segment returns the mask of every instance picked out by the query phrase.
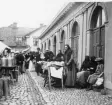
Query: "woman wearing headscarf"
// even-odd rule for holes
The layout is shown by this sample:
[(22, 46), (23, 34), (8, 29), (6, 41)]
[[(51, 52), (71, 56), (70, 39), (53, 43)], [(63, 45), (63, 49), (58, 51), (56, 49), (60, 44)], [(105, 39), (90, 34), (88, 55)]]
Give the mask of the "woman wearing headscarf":
[(73, 52), (67, 43), (65, 46), (65, 49), (64, 58), (65, 64), (66, 78), (65, 82), (65, 86), (70, 87), (75, 86), (76, 80), (76, 67), (75, 63), (73, 59)]
[(85, 87), (87, 83), (87, 79), (90, 74), (89, 69), (90, 71), (90, 57), (89, 56), (85, 56), (85, 59), (82, 64), (80, 70), (81, 71), (77, 73), (77, 82), (80, 86), (80, 87), (84, 88)]
[(88, 77), (87, 81), (89, 84), (89, 88), (86, 90), (91, 90), (92, 89), (92, 85), (94, 85), (97, 79), (98, 78), (104, 75), (104, 60), (101, 58), (96, 58), (97, 64), (98, 62), (97, 68), (95, 72), (96, 73), (94, 73)]
[(56, 61), (63, 61), (64, 59), (63, 60), (63, 55), (61, 51), (62, 50), (59, 50), (57, 56), (55, 58)]

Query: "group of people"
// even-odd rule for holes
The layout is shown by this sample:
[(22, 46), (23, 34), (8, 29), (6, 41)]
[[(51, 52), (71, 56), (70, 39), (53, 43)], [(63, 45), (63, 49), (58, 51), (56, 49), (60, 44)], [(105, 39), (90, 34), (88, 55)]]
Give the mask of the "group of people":
[[(77, 65), (75, 61), (74, 62), (73, 52), (69, 45), (67, 44), (66, 43), (64, 53), (61, 52), (61, 50), (59, 50), (57, 55), (55, 56), (52, 51), (46, 50), (47, 51), (43, 54), (44, 53), (40, 52), (40, 48), (37, 48), (37, 52), (35, 53), (31, 53), (28, 55), (26, 55), (26, 64), (27, 68), (32, 69), (30, 70), (35, 70), (37, 72), (37, 76), (38, 75), (43, 73), (41, 65), (38, 63), (36, 62), (41, 61), (42, 61), (42, 60), (50, 62), (51, 61), (57, 61), (59, 62), (64, 61), (65, 66), (64, 67), (64, 85), (67, 87), (75, 87), (77, 85), (81, 87), (82, 88), (87, 88), (87, 90), (93, 89), (92, 88), (92, 86), (95, 85), (95, 84), (99, 77), (100, 78), (104, 76), (103, 69), (104, 71), (104, 60), (101, 58), (97, 58), (93, 56), (92, 57), (88, 56), (85, 57), (85, 59), (82, 64), (80, 69), (77, 69)], [(27, 61), (29, 62), (29, 67), (28, 65)]]
[[(93, 56), (92, 57), (86, 56), (84, 61), (83, 61), (82, 65), (80, 69), (80, 72), (77, 73), (77, 83), (81, 86), (79, 87), (83, 88), (87, 87), (87, 90), (91, 90), (93, 85), (95, 86), (96, 81), (100, 78), (102, 78), (102, 80), (104, 79), (104, 60), (101, 58), (97, 58)], [(98, 86), (102, 85), (103, 87), (103, 82), (104, 81), (100, 81), (100, 83), (96, 86), (100, 85)]]
[[(37, 48), (37, 52), (35, 54), (31, 54), (30, 52), (29, 56), (26, 61), (30, 62), (29, 63), (29, 70), (34, 70), (34, 68), (37, 73), (38, 76), (40, 74), (43, 73), (42, 70), (42, 68), (40, 64), (38, 63), (37, 62), (42, 60), (50, 62), (51, 61), (57, 61), (59, 62), (64, 61), (65, 65), (64, 82), (65, 80), (64, 84), (69, 87), (70, 85), (70, 87), (75, 85), (76, 81), (76, 72), (77, 72), (75, 63), (73, 59), (73, 52), (69, 46), (68, 44), (66, 45), (65, 46), (65, 52), (63, 53), (62, 54), (61, 50), (59, 50), (57, 55), (55, 56), (52, 51), (46, 50), (47, 51), (43, 54), (44, 53), (40, 52), (40, 48)], [(45, 57), (42, 57), (43, 56)], [(27, 65), (27, 62), (26, 63)]]

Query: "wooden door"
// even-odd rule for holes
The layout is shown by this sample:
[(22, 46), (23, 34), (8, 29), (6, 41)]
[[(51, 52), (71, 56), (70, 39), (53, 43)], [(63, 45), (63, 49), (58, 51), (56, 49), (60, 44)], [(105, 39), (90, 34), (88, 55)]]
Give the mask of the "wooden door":
[(92, 51), (93, 49), (92, 53), (94, 53), (91, 55), (98, 57), (100, 56), (100, 29), (98, 28), (96, 29), (94, 29), (92, 37), (94, 38), (92, 38), (93, 42), (93, 46)]
[(73, 47), (74, 59), (77, 63), (78, 59), (78, 44), (79, 36), (75, 36), (74, 39), (73, 43), (74, 41)]
[(100, 35), (101, 39), (100, 43), (101, 41), (100, 46), (101, 46), (100, 51), (100, 57), (104, 58), (105, 54), (105, 27), (104, 26), (100, 28), (100, 32), (101, 34)]
[(101, 57), (104, 58), (105, 46), (105, 28), (104, 27), (101, 27), (94, 29), (92, 35), (92, 41), (90, 41), (94, 44), (92, 44), (92, 48), (91, 51), (92, 49), (92, 54), (90, 54), (97, 57)]

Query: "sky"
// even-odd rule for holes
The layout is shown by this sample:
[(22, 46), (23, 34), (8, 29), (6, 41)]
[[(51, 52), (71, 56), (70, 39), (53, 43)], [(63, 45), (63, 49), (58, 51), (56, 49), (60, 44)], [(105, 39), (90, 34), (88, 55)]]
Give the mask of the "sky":
[(35, 28), (37, 27), (42, 23), (46, 25), (48, 25), (53, 19), (62, 7), (68, 3), (68, 0), (0, 0), (0, 27), (8, 26), (14, 22), (17, 22), (18, 26), (21, 27), (30, 27)]
[[(20, 27), (28, 27), (35, 28), (40, 27), (38, 26), (42, 23), (46, 25), (49, 25), (57, 14), (64, 6), (65, 5), (69, 2), (72, 1), (77, 1), (75, 0), (0, 0), (0, 27), (4, 27), (8, 26), (14, 22), (17, 22), (19, 28)], [(84, 0), (86, 1), (88, 0)]]

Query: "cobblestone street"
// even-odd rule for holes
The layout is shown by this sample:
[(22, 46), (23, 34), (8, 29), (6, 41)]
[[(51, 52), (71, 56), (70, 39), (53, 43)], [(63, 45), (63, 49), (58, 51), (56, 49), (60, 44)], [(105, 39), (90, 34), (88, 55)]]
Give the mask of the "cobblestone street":
[(23, 74), (19, 76), (19, 80), (16, 84), (12, 85), (11, 84), (10, 98), (9, 96), (7, 100), (4, 100), (4, 97), (0, 99), (0, 105), (45, 105), (46, 103), (43, 99), (39, 91), (35, 90), (34, 85), (33, 87), (33, 82), (29, 78), (27, 74)]
[(34, 72), (29, 72), (31, 73), (26, 74), (28, 73), (19, 76), (19, 81), (13, 85), (11, 85), (11, 89), (10, 96), (7, 100), (4, 100), (4, 97), (0, 99), (0, 105), (112, 105), (112, 97), (109, 95), (102, 95), (98, 92), (91, 91), (87, 91), (84, 89), (68, 88), (64, 88), (64, 90), (61, 89), (63, 88), (56, 88), (52, 87), (50, 92), (48, 86), (44, 87), (44, 79), (40, 76), (36, 76), (38, 75)]
[(31, 72), (30, 74), (31, 76), (34, 80), (39, 89), (47, 103), (50, 103), (47, 105), (112, 105), (112, 97), (109, 95), (101, 95), (101, 93), (99, 92), (94, 92), (93, 90), (89, 91), (87, 91), (84, 89), (69, 88), (65, 88), (63, 92), (62, 88), (54, 88), (53, 86), (50, 93), (48, 86), (44, 87), (44, 81), (42, 77), (38, 76), (37, 76), (35, 72)]

